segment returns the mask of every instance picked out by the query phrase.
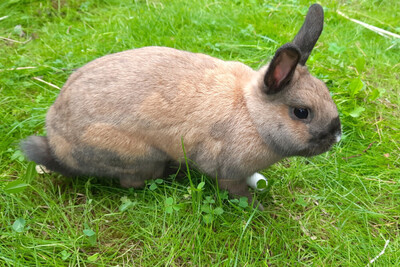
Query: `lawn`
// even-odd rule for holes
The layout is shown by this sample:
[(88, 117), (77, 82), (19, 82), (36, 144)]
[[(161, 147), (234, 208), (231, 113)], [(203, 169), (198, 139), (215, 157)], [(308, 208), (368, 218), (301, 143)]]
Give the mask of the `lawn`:
[(310, 1), (248, 1), (174, 0), (170, 1), (64, 0), (2, 0), (0, 6), (0, 266), (301, 266), (400, 266), (400, 38), (386, 34), (382, 35), (350, 20), (355, 19), (399, 35), (400, 1), (320, 1), (325, 10), (325, 25), (324, 30), (307, 64), (311, 73), (326, 83), (339, 109), (343, 130), (343, 139), (331, 151), (312, 158), (293, 157), (282, 161), (262, 172), (269, 180), (268, 190), (256, 196), (266, 209), (262, 212), (248, 206), (246, 201), (229, 198), (225, 192), (219, 192), (214, 180), (197, 171), (182, 166), (178, 174), (148, 182), (144, 190), (122, 189), (115, 183), (94, 178), (71, 179), (55, 174), (36, 174), (35, 165), (24, 160), (18, 141), (32, 134), (45, 135), (44, 122), (47, 109), (52, 104), (69, 75), (77, 68), (94, 59), (107, 54), (145, 46), (156, 45), (203, 53), (226, 60), (240, 61), (256, 69), (267, 63), (279, 46), (292, 40), (302, 23)]

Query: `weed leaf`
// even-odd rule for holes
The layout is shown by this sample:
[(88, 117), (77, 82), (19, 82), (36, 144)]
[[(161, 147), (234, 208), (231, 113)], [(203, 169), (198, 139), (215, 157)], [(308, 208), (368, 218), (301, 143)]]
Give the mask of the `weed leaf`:
[(23, 151), (17, 150), (11, 155), (11, 160), (15, 160), (18, 159), (18, 161), (23, 162), (24, 160), (24, 154), (21, 152)]
[(152, 183), (149, 188), (152, 192), (153, 191), (158, 188), (157, 184), (156, 183)]
[(9, 183), (4, 187), (4, 191), (7, 193), (11, 194), (12, 193), (14, 194), (19, 193), (25, 190), (29, 185), (30, 184), (25, 183), (23, 179), (18, 179)]
[(13, 223), (12, 228), (15, 232), (21, 233), (24, 232), (25, 228), (26, 222), (23, 218), (19, 218)]
[(173, 198), (172, 197), (168, 197), (165, 201), (166, 205), (172, 205), (173, 203)]
[(206, 182), (200, 182), (197, 187), (198, 190), (200, 190), (204, 187), (205, 183)]
[(154, 182), (157, 184), (161, 184), (165, 181), (162, 179), (156, 179)]
[(204, 203), (201, 207), (201, 210), (206, 213), (211, 213), (211, 209), (209, 205), (205, 204)]
[(348, 87), (349, 91), (349, 93), (352, 95), (350, 96), (355, 96), (357, 94), (364, 88), (364, 84), (360, 78), (359, 78), (352, 80)]
[(342, 47), (340, 46), (336, 43), (330, 43), (329, 46), (328, 50), (334, 53), (335, 54), (339, 54), (343, 53), (346, 49), (346, 47)]
[(296, 201), (295, 203), (303, 207), (306, 207), (307, 206), (307, 202), (303, 199), (305, 198), (299, 197)]
[(36, 167), (36, 163), (34, 162), (29, 162), (27, 168), (23, 177), (24, 181), (27, 181), (25, 182), (29, 183), (34, 179), (36, 178), (37, 174)]
[(202, 201), (205, 203), (212, 204), (216, 203), (215, 202), (215, 200), (210, 196), (206, 196), (206, 199)]
[(363, 107), (356, 107), (354, 110), (349, 113), (350, 116), (355, 118), (360, 116), (363, 111), (365, 111), (365, 108)]
[(85, 223), (85, 230), (84, 228), (83, 232), (88, 238), (89, 243), (92, 247), (93, 246), (97, 243), (96, 242), (97, 237), (95, 232)]
[(84, 229), (83, 232), (86, 236), (90, 237), (96, 234), (95, 233), (92, 229)]
[(229, 198), (228, 191), (224, 190), (225, 191), (220, 192), (222, 191), (219, 192), (219, 196), (221, 200), (228, 200)]
[(96, 253), (92, 255), (87, 258), (89, 260), (87, 261), (94, 262), (97, 260), (97, 259), (99, 255), (100, 254)]
[(209, 224), (213, 221), (213, 216), (211, 214), (207, 214), (203, 216), (203, 219), (204, 223)]
[(61, 259), (64, 261), (68, 259), (71, 255), (71, 253), (70, 253), (65, 250), (64, 250), (60, 253), (61, 255)]
[(173, 207), (171, 206), (167, 206), (165, 210), (167, 212), (165, 213), (171, 214), (173, 211)]
[(356, 69), (360, 72), (364, 71), (365, 69), (365, 64), (366, 62), (364, 57), (360, 57), (358, 58), (357, 58), (355, 62), (356, 66)]
[(225, 212), (224, 211), (222, 207), (218, 207), (214, 209), (214, 214), (217, 215), (221, 215)]
[(376, 88), (369, 94), (368, 99), (371, 101), (373, 101), (380, 97), (385, 93), (385, 89), (381, 88)]
[(243, 208), (249, 207), (248, 206), (248, 198), (246, 197), (240, 197), (239, 202), (239, 206)]
[(119, 211), (122, 212), (126, 210), (131, 207), (135, 206), (137, 203), (138, 202), (133, 202), (125, 196), (121, 198), (122, 203), (119, 207)]

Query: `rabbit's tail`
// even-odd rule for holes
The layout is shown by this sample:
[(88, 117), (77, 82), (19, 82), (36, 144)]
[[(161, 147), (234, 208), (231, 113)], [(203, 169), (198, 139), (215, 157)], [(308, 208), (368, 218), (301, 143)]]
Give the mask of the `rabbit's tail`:
[(29, 136), (26, 140), (21, 141), (20, 145), (25, 154), (30, 161), (33, 161), (40, 165), (44, 166), (49, 170), (57, 172), (66, 176), (72, 176), (75, 174), (70, 170), (62, 165), (55, 156), (50, 147), (47, 136)]

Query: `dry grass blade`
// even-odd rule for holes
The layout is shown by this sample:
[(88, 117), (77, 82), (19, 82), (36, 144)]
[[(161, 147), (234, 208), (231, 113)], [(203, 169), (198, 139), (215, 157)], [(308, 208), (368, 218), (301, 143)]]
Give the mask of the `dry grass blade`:
[(337, 13), (345, 18), (362, 26), (383, 36), (387, 38), (389, 38), (388, 36), (394, 37), (400, 39), (400, 35), (393, 33), (383, 29), (377, 27), (360, 21), (349, 17), (340, 11), (338, 9)]
[(4, 69), (0, 69), (0, 72), (7, 71), (22, 70), (30, 69), (34, 69), (38, 67), (29, 66), (27, 67), (22, 67), (12, 68)]
[(31, 36), (28, 40), (27, 40), (23, 42), (8, 38), (0, 36), (0, 39), (10, 42), (22, 44), (25, 44), (32, 40)]
[(46, 84), (52, 87), (60, 90), (61, 88), (56, 85), (53, 84), (43, 80), (44, 79), (42, 79), (38, 77), (34, 77), (31, 79), (33, 79)]
[(370, 260), (369, 264), (366, 266), (368, 266), (373, 263), (380, 257), (384, 254), (387, 247), (390, 241), (389, 239), (387, 240), (386, 240), (385, 244), (382, 250), (377, 256)]

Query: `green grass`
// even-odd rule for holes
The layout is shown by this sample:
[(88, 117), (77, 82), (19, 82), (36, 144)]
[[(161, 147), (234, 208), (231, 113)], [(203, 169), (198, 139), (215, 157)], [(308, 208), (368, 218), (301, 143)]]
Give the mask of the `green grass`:
[(144, 190), (125, 190), (110, 182), (94, 179), (70, 179), (54, 174), (35, 174), (32, 165), (25, 161), (18, 146), (19, 140), (33, 134), (44, 134), (44, 117), (60, 90), (33, 78), (39, 78), (60, 88), (73, 70), (98, 57), (114, 52), (150, 45), (159, 45), (208, 54), (226, 60), (237, 60), (256, 68), (266, 63), (280, 45), (291, 40), (300, 27), (310, 2), (304, 1), (209, 1), (205, 0), (185, 1), (50, 0), (46, 1), (6, 0), (0, 2), (0, 36), (12, 40), (0, 39), (0, 266), (133, 266), (214, 266), (365, 266), (382, 251), (388, 239), (386, 250), (372, 265), (379, 266), (400, 266), (400, 260), (400, 89), (400, 40), (383, 37), (338, 15), (337, 9), (351, 17), (400, 35), (399, 21), (400, 5), (399, 1), (322, 1), (325, 11), (325, 29), (307, 65), (311, 72), (327, 83), (341, 113), (344, 135), (343, 140), (329, 152), (314, 158), (290, 158), (263, 171), (271, 184), (266, 193), (258, 196), (265, 208), (264, 213), (254, 210), (237, 200), (228, 200), (226, 194), (217, 192), (214, 181), (193, 170), (190, 175), (194, 186), (189, 193), (189, 178), (171, 178), (150, 182)]

